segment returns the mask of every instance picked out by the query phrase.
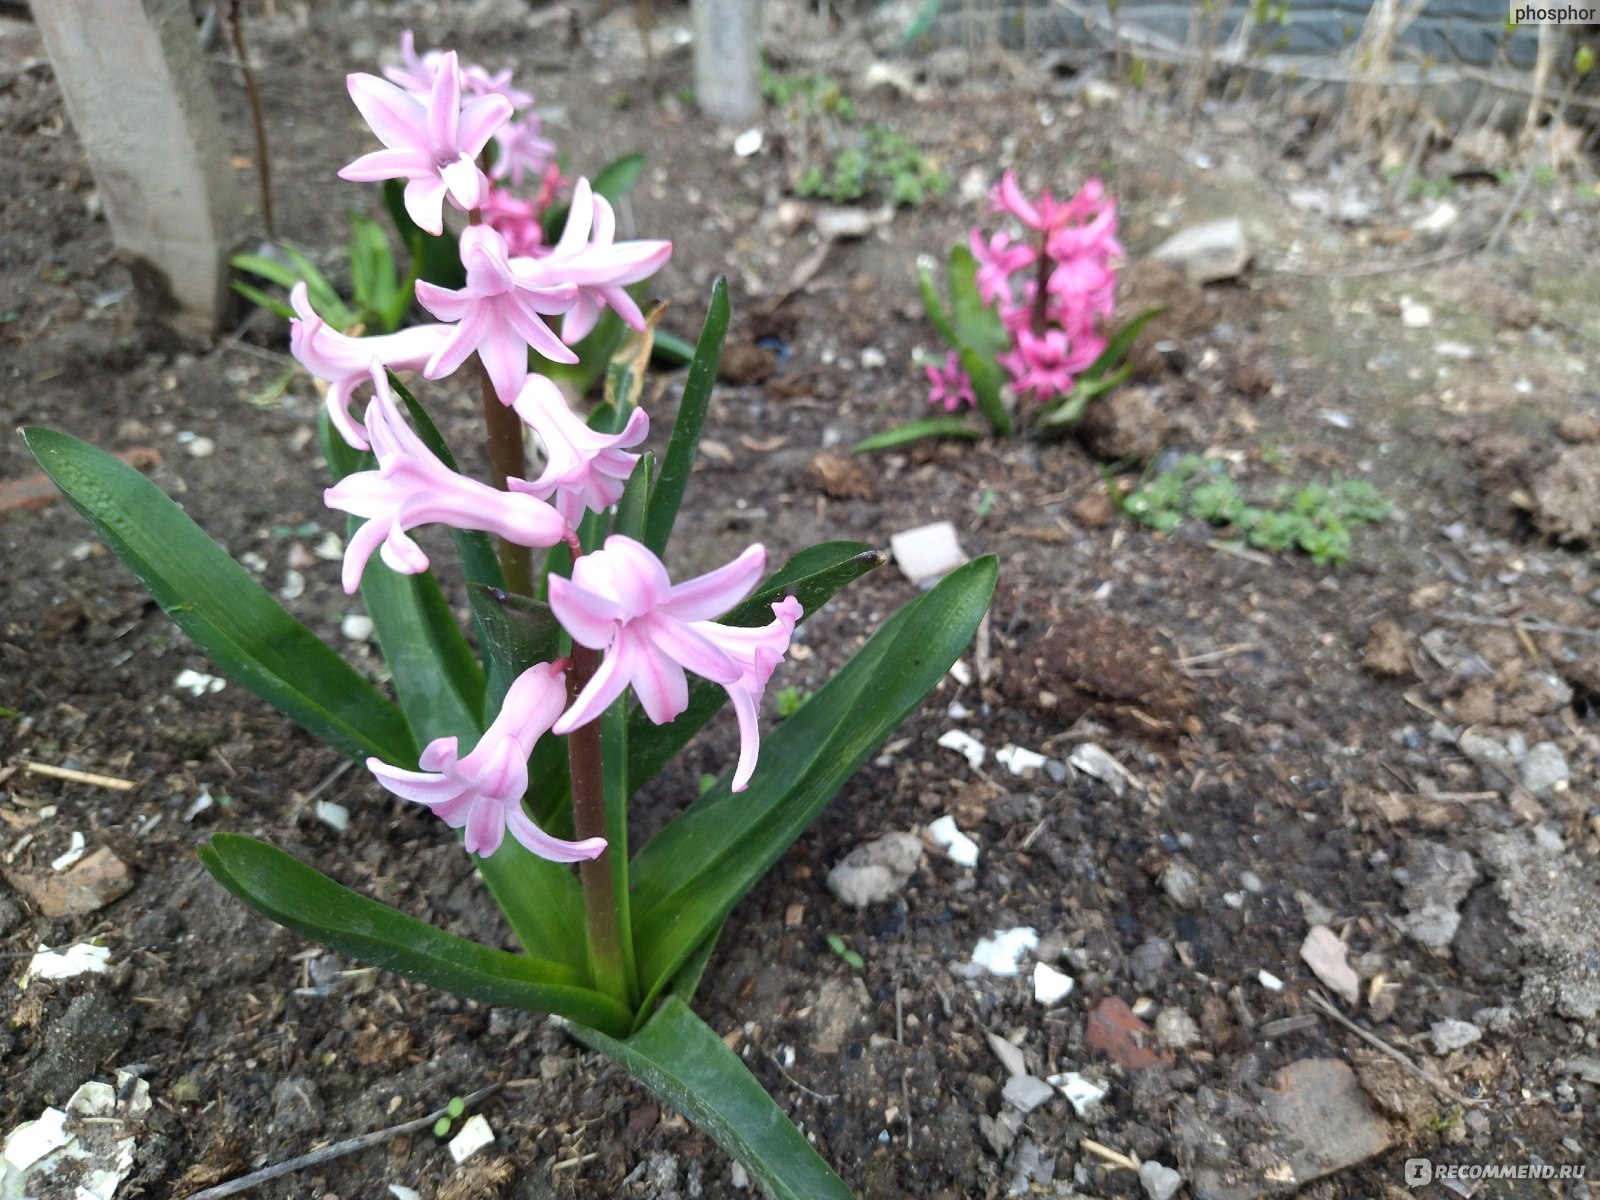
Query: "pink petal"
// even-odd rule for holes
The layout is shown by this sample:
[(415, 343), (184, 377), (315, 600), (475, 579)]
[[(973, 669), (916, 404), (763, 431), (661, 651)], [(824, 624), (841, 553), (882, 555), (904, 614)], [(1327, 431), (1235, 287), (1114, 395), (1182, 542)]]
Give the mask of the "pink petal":
[(549, 579), (549, 604), (562, 626), (579, 645), (598, 650), (608, 648), (617, 632), (623, 617), (621, 605), (613, 599), (593, 593), (565, 578), (552, 574)]
[(409, 179), (428, 173), (432, 170), (432, 161), (420, 153), (407, 149), (385, 149), (364, 154), (337, 172), (339, 178), (353, 182), (375, 182), (390, 179)]
[[(659, 725), (668, 723), (684, 711), (688, 703), (688, 686), (684, 668), (667, 655), (652, 629), (652, 645), (642, 647), (634, 662), (631, 682), (634, 691), (651, 721)], [(732, 668), (736, 677), (738, 669)]]
[(708, 634), (672, 617), (653, 616), (640, 619), (645, 623), (651, 645), (674, 662), (703, 677), (719, 683), (730, 683), (739, 678), (741, 669), (723, 648)]
[(488, 193), (489, 185), (486, 177), (471, 159), (464, 158), (440, 167), (440, 174), (445, 186), (446, 193), (454, 205), (462, 211), (470, 211), (479, 207)]
[(428, 144), (427, 113), (422, 105), (400, 88), (380, 77), (355, 72), (347, 77), (347, 87), (352, 100), (377, 137), (391, 149), (426, 149)]
[(576, 254), (588, 244), (593, 221), (594, 205), (592, 190), (588, 180), (580, 177), (574, 186), (566, 223), (561, 236), (553, 250), (553, 254), (563, 256)]
[(535, 855), (553, 862), (565, 863), (589, 860), (598, 857), (607, 847), (606, 839), (597, 837), (574, 842), (556, 838), (546, 833), (526, 815), (520, 805), (507, 806), (505, 814), (506, 827), (516, 840)]
[(578, 355), (564, 345), (524, 300), (524, 296), (520, 294), (507, 306), (503, 314), (520, 337), (537, 352), (555, 362), (574, 363), (579, 361)]
[(457, 134), (460, 116), (460, 82), (457, 53), (449, 50), (442, 56), (433, 84), (426, 110), (426, 142), (436, 154), (453, 154), (458, 151)]
[(477, 350), (501, 402), (509, 406), (517, 395), (527, 377), (527, 345), (502, 321), (496, 320), (490, 333), (478, 341)]
[(472, 806), (465, 828), (464, 846), (468, 853), (488, 856), (495, 853), (503, 841), (506, 825), (501, 805), (488, 796), (480, 795)]
[(757, 697), (744, 687), (737, 684), (726, 689), (735, 711), (740, 737), (740, 750), (738, 762), (731, 784), (731, 791), (738, 792), (745, 790), (758, 761), (760, 733)]
[(510, 100), (501, 94), (483, 96), (470, 101), (461, 112), (456, 144), (468, 156), (476, 158), (497, 130), (509, 120), (514, 110)]
[(420, 279), (415, 285), (416, 297), (428, 311), (443, 321), (451, 322), (460, 320), (478, 302), (464, 292), (447, 289)]
[(574, 700), (571, 707), (552, 727), (552, 733), (564, 735), (596, 719), (624, 692), (631, 680), (645, 651), (639, 646), (637, 639), (630, 638), (624, 630), (617, 637), (588, 684)]
[(759, 580), (765, 568), (765, 547), (758, 543), (751, 546), (732, 562), (716, 570), (672, 587), (668, 602), (661, 605), (660, 611), (685, 621), (710, 619), (728, 611), (747, 596)]
[(403, 198), (406, 211), (419, 228), (435, 236), (441, 236), (443, 229), (442, 210), (447, 184), (441, 176), (435, 175), (425, 179), (414, 179), (407, 183)]

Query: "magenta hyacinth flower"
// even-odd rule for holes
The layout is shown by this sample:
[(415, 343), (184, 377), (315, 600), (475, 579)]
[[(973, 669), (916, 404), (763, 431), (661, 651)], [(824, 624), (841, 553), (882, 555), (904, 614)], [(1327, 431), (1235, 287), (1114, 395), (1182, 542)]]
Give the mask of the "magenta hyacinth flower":
[(1097, 359), (1107, 343), (1098, 334), (1081, 333), (1071, 339), (1065, 330), (1050, 329), (1038, 337), (1025, 328), (1015, 331), (1015, 350), (997, 357), (997, 361), (1010, 373), (1014, 386), (1019, 393), (1030, 393), (1041, 402), (1070, 392), (1077, 375)]
[(1024, 243), (1013, 242), (1009, 234), (999, 231), (985, 242), (980, 231), (975, 227), (969, 232), (969, 245), (977, 263), (976, 282), (980, 297), (985, 305), (993, 306), (998, 302), (1011, 300), (1013, 293), (1011, 276), (1032, 266), (1037, 260), (1037, 250)]
[(729, 565), (675, 586), (659, 558), (643, 544), (623, 535), (611, 535), (601, 549), (578, 558), (569, 580), (552, 575), (549, 581), (549, 606), (576, 643), (606, 653), (598, 670), (553, 729), (563, 735), (595, 719), (631, 684), (651, 722), (664, 725), (682, 713), (689, 702), (685, 669), (724, 686), (738, 683), (746, 670), (707, 627), (708, 622), (742, 600), (758, 582), (765, 565), (765, 548), (754, 544)]
[(290, 305), (299, 316), (291, 321), (291, 353), (314, 377), (328, 384), (326, 403), (332, 424), (348, 444), (363, 451), (369, 447), (366, 433), (349, 411), (355, 389), (371, 380), (374, 360), (393, 370), (422, 370), (450, 331), (443, 325), (413, 326), (388, 335), (359, 338), (337, 332), (313, 311), (309, 301), (307, 284), (300, 282), (290, 292)]
[(757, 763), (759, 747), (759, 714), (762, 697), (773, 672), (787, 651), (797, 622), (803, 614), (803, 605), (792, 595), (773, 605), (774, 621), (765, 627), (739, 628), (698, 621), (693, 627), (730, 655), (742, 669), (739, 679), (724, 686), (735, 710), (740, 734), (740, 755), (731, 784), (731, 791), (738, 792), (745, 789)]
[(528, 786), (528, 760), (537, 739), (548, 731), (566, 704), (565, 674), (556, 664), (543, 663), (526, 669), (509, 688), (499, 713), (469, 755), (459, 756), (456, 736), (434, 739), (421, 754), (418, 772), (396, 768), (372, 756), (366, 763), (382, 787), (403, 799), (426, 805), (452, 828), (465, 829), (465, 850), (475, 855), (492, 856), (500, 847), (507, 831), (534, 855), (562, 864), (591, 859), (605, 851), (605, 838), (568, 841), (548, 835), (525, 812), (521, 803)]
[(515, 197), (509, 190), (497, 187), (492, 189), (479, 210), (484, 224), (501, 234), (505, 241), (508, 260), (530, 256), (543, 250), (543, 231), (537, 216), (539, 209), (535, 202)]
[(476, 350), (502, 403), (513, 404), (528, 376), (527, 351), (529, 347), (557, 362), (574, 363), (578, 358), (543, 321), (543, 316), (565, 312), (575, 303), (575, 289), (557, 278), (532, 278), (524, 268), (541, 260), (509, 258), (505, 238), (491, 226), (477, 225), (462, 231), (459, 253), (467, 275), (465, 287), (455, 291), (419, 280), (415, 288), (418, 301), (440, 319), (456, 323), (424, 370), (428, 379), (440, 379), (454, 371)]
[(590, 333), (606, 306), (637, 331), (644, 328), (643, 314), (625, 288), (654, 274), (671, 257), (672, 243), (662, 240), (640, 240), (615, 243), (615, 214), (607, 199), (594, 193), (587, 179), (581, 178), (576, 182), (564, 231), (548, 255), (534, 259), (525, 276), (551, 287), (569, 283), (577, 288), (577, 298), (562, 324), (562, 340), (571, 346)]
[(513, 407), (525, 423), (534, 430), (544, 448), (548, 465), (538, 478), (530, 482), (508, 481), (512, 490), (529, 493), (552, 504), (571, 528), (577, 527), (585, 511), (601, 512), (617, 502), (640, 457), (625, 448), (639, 445), (648, 434), (649, 420), (644, 410), (635, 408), (621, 432), (612, 436), (594, 431), (570, 410), (557, 386), (546, 377), (530, 374)]
[(943, 406), (946, 411), (951, 413), (976, 406), (976, 399), (970, 378), (962, 366), (958, 353), (951, 351), (942, 366), (930, 363), (925, 366), (925, 371), (930, 383), (929, 404), (933, 406)]
[(512, 103), (502, 95), (486, 95), (461, 103), (461, 79), (454, 50), (442, 55), (426, 103), (384, 78), (358, 73), (347, 77), (349, 95), (386, 148), (360, 157), (339, 171), (340, 178), (357, 182), (405, 179), (404, 201), (407, 212), (419, 227), (436, 236), (443, 232), (442, 208), (446, 197), (463, 212), (477, 208), (489, 192), (490, 182), (476, 164), (478, 154), (513, 112)]
[(416, 574), (428, 569), (429, 560), (406, 532), (424, 524), (441, 523), (460, 530), (480, 530), (525, 547), (547, 548), (565, 539), (569, 528), (553, 507), (530, 495), (499, 490), (450, 470), (427, 448), (401, 415), (381, 365), (373, 364), (372, 376), (375, 392), (366, 414), (366, 431), (378, 468), (351, 474), (324, 492), (328, 506), (366, 519), (349, 538), (341, 577), (345, 592), (354, 594), (371, 554), (380, 548), (383, 561), (398, 573)]

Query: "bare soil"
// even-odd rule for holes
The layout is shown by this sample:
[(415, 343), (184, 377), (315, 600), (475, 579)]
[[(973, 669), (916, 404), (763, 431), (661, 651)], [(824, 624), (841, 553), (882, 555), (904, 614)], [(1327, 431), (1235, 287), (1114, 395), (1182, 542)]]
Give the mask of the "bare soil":
[[(951, 193), (816, 255), (815, 209), (788, 194), (797, 138), (774, 117), (762, 152), (745, 159), (683, 100), (690, 66), (667, 7), (647, 70), (629, 7), (566, 18), (489, 1), (258, 15), (249, 28), (271, 131), (275, 198), (283, 233), (336, 271), (346, 208), (373, 198), (333, 173), (368, 145), (342, 81), (391, 50), (402, 27), (496, 68), (515, 65), (577, 171), (640, 148), (650, 163), (624, 219), (677, 247), (657, 286), (678, 332), (693, 336), (714, 274), (730, 276), (736, 325), (676, 570), (702, 569), (757, 538), (777, 557), (832, 537), (873, 542), (933, 520), (952, 520), (968, 553), (1001, 556), (1001, 587), (967, 679), (949, 678), (734, 913), (697, 1004), (861, 1196), (1142, 1195), (1138, 1178), (1086, 1144), (1180, 1169), (1192, 1195), (1280, 1194), (1299, 1185), (1264, 1114), (1291, 1063), (1330, 1058), (1353, 1066), (1366, 1118), (1389, 1146), (1306, 1187), (1317, 1196), (1396, 1195), (1405, 1160), (1600, 1164), (1600, 814), (1595, 798), (1600, 587), (1594, 556), (1600, 198), (1581, 159), (1535, 187), (1498, 247), (1421, 270), (1394, 269), (1491, 228), (1513, 190), (1478, 177), (1445, 196), (1459, 215), (1431, 233), (1432, 199), (1386, 202), (1387, 178), (1360, 156), (1315, 156), (1318, 119), (1283, 100), (1215, 102), (1197, 119), (1135, 89), (1083, 90), (1103, 69), (941, 55), (917, 65), (913, 93), (865, 84), (874, 31), (787, 10), (772, 52), (779, 70), (832, 72), (867, 117), (901, 129), (953, 177)], [(262, 1197), (379, 1197), (394, 1183), (432, 1197), (741, 1196), (729, 1158), (678, 1116), (535, 1015), (484, 1008), (321, 953), (233, 902), (198, 866), (193, 847), (217, 829), (263, 836), (351, 885), (494, 945), (508, 936), (455, 841), (235, 686), (194, 698), (174, 680), (208, 667), (8, 437), (0, 459), (0, 951), (13, 981), (35, 948), (100, 938), (113, 951), (110, 973), (6, 989), (0, 1033), (0, 1132), (123, 1067), (146, 1079), (154, 1104), (121, 1196), (170, 1197), (428, 1110), (490, 1083), (494, 1144), (459, 1168), (435, 1137), (417, 1134), (259, 1187)], [(314, 630), (373, 672), (376, 654), (340, 631), (353, 606), (317, 546), (343, 524), (322, 507), (311, 381), (289, 381), (284, 331), (259, 318), (212, 348), (179, 345), (148, 313), (98, 214), (93, 183), (30, 24), (0, 14), (0, 415), (124, 450), (271, 588)], [(1091, 440), (926, 445), (850, 464), (848, 445), (922, 409), (913, 349), (936, 344), (916, 298), (914, 262), (983, 220), (981, 190), (1004, 166), (1061, 191), (1098, 172), (1123, 203), (1130, 313), (1152, 295), (1172, 306), (1142, 352), (1132, 426), (1108, 409)], [(1364, 477), (1394, 506), (1340, 568), (1238, 551), (1206, 525), (1158, 535), (1117, 515), (1106, 487), (1135, 485), (1144, 459), (1171, 449), (1220, 455), (1249, 487)], [(932, 854), (895, 900), (857, 912), (829, 893), (827, 871), (857, 844), (949, 814), (981, 845), (975, 870)], [(778, 685), (811, 688), (914, 589), (891, 566), (860, 582), (817, 617)], [(1222, 213), (1243, 216), (1258, 253), (1242, 279), (1201, 290), (1140, 258), (1173, 228)], [(77, 832), (130, 868), (126, 894), (80, 915), (49, 915), (51, 864)], [(1428, 1072), (1430, 1085), (1311, 1004), (1324, 987), (1299, 955), (1312, 925), (1338, 934), (1361, 981), (1348, 1019)], [(1019, 1120), (1001, 1100), (1007, 1073), (985, 1035), (1015, 1043), (1035, 1076), (1076, 1070), (1110, 1089), (1086, 1116), (1060, 1098)], [(719, 722), (650, 793), (664, 812), (732, 761), (732, 721)], [(1098, 744), (1126, 768), (1118, 787), (1072, 769), (1013, 776), (992, 754), (1011, 743), (1064, 762), (1083, 743)], [(1114, 996), (1161, 1025), (1167, 1042), (1106, 1053), (1090, 1016)], [(243, 188), (256, 186), (238, 72), (219, 51), (211, 71)], [(1015, 979), (970, 969), (978, 938), (1029, 925), (1042, 939)], [(472, 443), (472, 398), (443, 388), (427, 396), (455, 446)], [(1570, 768), (1567, 782), (1531, 789), (1519, 752), (1548, 742)], [(1034, 1001), (1031, 961), (1055, 962), (1078, 982), (1056, 1008)], [(31, 773), (38, 762), (131, 780), (115, 792)], [(1588, 1184), (1495, 1183), (1477, 1194), (1588, 1196)], [(1429, 1031), (1446, 1018), (1474, 1023), (1480, 1039), (1440, 1053)], [(990, 748), (981, 770), (935, 741), (954, 727)], [(1359, 223), (1328, 219), (1316, 197), (1374, 199)], [(1430, 898), (1460, 925), (1442, 942), (1417, 915)], [(317, 800), (350, 810), (343, 834), (315, 817)], [(826, 948), (840, 934), (866, 962), (858, 973)], [(680, 382), (668, 377), (648, 402), (669, 416)]]

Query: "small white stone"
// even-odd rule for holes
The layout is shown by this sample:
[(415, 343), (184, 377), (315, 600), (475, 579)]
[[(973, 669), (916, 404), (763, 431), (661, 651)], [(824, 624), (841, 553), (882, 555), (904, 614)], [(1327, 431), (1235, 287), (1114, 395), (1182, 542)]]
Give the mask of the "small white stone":
[(463, 1125), (459, 1133), (449, 1141), (448, 1148), (455, 1162), (459, 1164), (475, 1153), (495, 1140), (495, 1136), (489, 1124), (482, 1114), (473, 1114)]
[(417, 1190), (407, 1186), (392, 1183), (387, 1186), (395, 1200), (421, 1200), (421, 1193)]
[(1069, 1101), (1079, 1118), (1086, 1117), (1104, 1098), (1109, 1092), (1109, 1088), (1090, 1080), (1075, 1071), (1050, 1076), (1048, 1081), (1057, 1087)]
[(751, 128), (739, 134), (734, 141), (733, 147), (735, 155), (741, 158), (751, 157), (760, 151), (764, 143), (764, 134), (760, 128)]
[(1003, 1099), (1023, 1114), (1027, 1114), (1047, 1103), (1055, 1097), (1056, 1091), (1049, 1083), (1035, 1076), (1025, 1075), (1013, 1075), (1007, 1079), (1002, 1091)]
[(48, 1107), (37, 1120), (25, 1122), (14, 1129), (5, 1139), (3, 1159), (0, 1163), (19, 1172), (25, 1171), (41, 1159), (75, 1140), (75, 1136), (64, 1129), (67, 1115), (62, 1109)]
[(370, 640), (374, 631), (373, 620), (365, 614), (355, 613), (345, 614), (341, 622), (340, 629), (341, 633), (348, 641), (365, 642)]
[(954, 526), (948, 520), (895, 533), (890, 538), (892, 555), (903, 574), (920, 589), (929, 589), (946, 575), (967, 561), (967, 557), (960, 545)]
[(1046, 1006), (1053, 1006), (1070, 994), (1075, 986), (1075, 979), (1045, 963), (1035, 963), (1033, 974), (1034, 991), (1036, 1002)]
[(110, 948), (84, 943), (77, 943), (62, 950), (40, 949), (33, 957), (23, 977), (23, 986), (30, 978), (51, 979), (64, 979), (87, 973), (106, 973), (111, 955)]
[(1262, 986), (1273, 992), (1282, 991), (1285, 985), (1282, 980), (1264, 969), (1258, 972), (1258, 979)]
[(937, 743), (940, 747), (957, 751), (963, 755), (974, 769), (981, 769), (986, 759), (987, 752), (983, 744), (969, 734), (959, 730), (949, 730), (940, 736)]
[(1414, 300), (1409, 296), (1402, 296), (1400, 300), (1400, 314), (1403, 325), (1408, 328), (1422, 328), (1430, 326), (1433, 320), (1432, 309), (1427, 305)]
[(861, 351), (861, 365), (863, 369), (872, 370), (878, 370), (887, 365), (887, 357), (884, 352), (876, 347), (868, 346)]
[(190, 457), (198, 459), (208, 458), (215, 453), (215, 444), (212, 439), (204, 436), (196, 436), (187, 443), (186, 450)]
[(730, 1171), (730, 1183), (737, 1190), (743, 1191), (748, 1189), (750, 1185), (750, 1179), (746, 1170), (741, 1164), (736, 1161), (732, 1164)]
[(963, 660), (957, 659), (950, 668), (948, 674), (959, 684), (966, 686), (973, 682), (973, 674), (971, 669)]
[(1042, 770), (1047, 760), (1046, 756), (1035, 751), (1012, 745), (1007, 745), (996, 752), (996, 759), (1014, 775), (1019, 776)]
[(331, 531), (324, 534), (313, 549), (312, 554), (318, 560), (338, 562), (342, 561), (344, 552), (343, 542), (339, 535)]
[(953, 816), (947, 814), (928, 825), (928, 834), (935, 844), (944, 848), (951, 861), (968, 868), (975, 867), (979, 858), (979, 847), (971, 838), (957, 827)]
[(1441, 1056), (1462, 1048), (1479, 1040), (1482, 1035), (1482, 1029), (1476, 1024), (1456, 1019), (1444, 1019), (1434, 1022), (1430, 1027), (1429, 1036), (1436, 1054)]
[(980, 938), (971, 956), (971, 962), (995, 975), (1014, 976), (1019, 972), (1019, 961), (1022, 955), (1036, 948), (1038, 944), (1038, 932), (1030, 927), (1018, 927), (998, 932), (991, 938)]
[(181, 690), (187, 691), (196, 698), (222, 690), (227, 685), (224, 679), (186, 668), (175, 677), (174, 686)]
[(344, 806), (334, 802), (318, 800), (315, 805), (315, 815), (326, 824), (338, 832), (343, 833), (347, 829), (350, 815), (348, 809)]
[(1156, 1161), (1152, 1160), (1142, 1163), (1139, 1169), (1140, 1181), (1151, 1200), (1171, 1200), (1185, 1180), (1181, 1173)]
[(1120, 797), (1125, 793), (1129, 773), (1109, 753), (1095, 743), (1082, 743), (1074, 749), (1068, 760), (1069, 765), (1080, 772), (1107, 784), (1115, 796)]

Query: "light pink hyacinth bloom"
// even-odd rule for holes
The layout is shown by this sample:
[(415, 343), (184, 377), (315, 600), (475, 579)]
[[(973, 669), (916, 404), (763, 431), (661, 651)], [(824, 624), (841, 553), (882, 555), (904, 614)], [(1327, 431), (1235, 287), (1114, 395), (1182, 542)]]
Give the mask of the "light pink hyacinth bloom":
[(936, 407), (941, 406), (948, 412), (952, 413), (976, 406), (976, 399), (970, 378), (961, 364), (959, 355), (951, 350), (943, 365), (929, 364), (925, 366), (925, 372), (930, 383), (929, 404)]
[(622, 431), (612, 436), (595, 431), (570, 410), (557, 386), (545, 376), (530, 375), (513, 406), (523, 421), (534, 430), (544, 448), (548, 465), (538, 478), (530, 482), (508, 481), (509, 488), (549, 501), (572, 529), (577, 527), (585, 511), (601, 512), (617, 502), (640, 457), (625, 448), (639, 445), (649, 433), (648, 415), (635, 407)]
[(556, 148), (554, 143), (542, 136), (540, 116), (530, 113), (519, 119), (508, 122), (495, 134), (496, 158), (490, 174), (497, 180), (509, 179), (513, 187), (521, 187), (526, 176), (540, 176), (553, 158)]
[(427, 448), (401, 415), (381, 366), (373, 364), (372, 376), (375, 392), (366, 414), (366, 431), (378, 468), (351, 474), (324, 492), (326, 505), (366, 519), (351, 536), (346, 549), (342, 575), (343, 590), (352, 595), (357, 589), (369, 558), (380, 546), (382, 561), (399, 573), (416, 574), (428, 569), (429, 560), (407, 531), (425, 524), (440, 523), (459, 530), (479, 530), (526, 547), (548, 548), (565, 539), (568, 527), (553, 507), (530, 495), (499, 490), (450, 470)]
[(349, 411), (356, 388), (372, 380), (371, 365), (375, 360), (391, 370), (422, 370), (450, 330), (442, 325), (413, 326), (388, 335), (359, 338), (337, 332), (313, 311), (309, 301), (307, 284), (300, 282), (290, 292), (290, 305), (299, 316), (290, 322), (291, 353), (311, 374), (329, 385), (326, 402), (331, 422), (348, 444), (363, 451), (369, 447), (365, 432)]
[(606, 652), (601, 666), (554, 729), (564, 734), (593, 720), (631, 684), (651, 721), (663, 725), (681, 714), (688, 702), (686, 669), (725, 686), (738, 681), (744, 670), (703, 628), (703, 623), (733, 607), (752, 590), (765, 568), (765, 548), (756, 543), (727, 566), (675, 586), (659, 558), (642, 543), (622, 535), (610, 535), (601, 549), (578, 558), (569, 580), (552, 575), (549, 581), (549, 604), (561, 624), (579, 645)]
[(797, 622), (803, 614), (803, 605), (792, 595), (772, 606), (775, 620), (768, 625), (754, 628), (729, 627), (708, 622), (697, 622), (691, 627), (714, 642), (741, 667), (740, 679), (724, 686), (735, 710), (740, 734), (740, 755), (731, 784), (731, 791), (738, 792), (744, 790), (756, 766), (759, 749), (759, 716), (761, 700), (771, 676), (787, 651)]
[(610, 307), (626, 324), (639, 331), (645, 327), (642, 312), (624, 288), (654, 274), (671, 257), (672, 243), (662, 240), (640, 240), (615, 243), (615, 214), (607, 199), (594, 193), (587, 179), (581, 178), (576, 182), (563, 234), (547, 256), (535, 258), (525, 272), (526, 277), (552, 287), (562, 282), (576, 285), (577, 298), (562, 324), (562, 340), (570, 346), (585, 337), (594, 327), (604, 307)]
[(554, 275), (533, 278), (526, 267), (539, 260), (509, 258), (505, 238), (491, 226), (477, 225), (462, 231), (459, 254), (466, 271), (466, 286), (456, 291), (421, 281), (416, 284), (417, 301), (440, 319), (456, 323), (423, 371), (428, 379), (439, 379), (453, 372), (476, 350), (502, 403), (510, 406), (528, 377), (528, 347), (557, 362), (574, 363), (577, 357), (544, 322), (543, 316), (567, 311), (575, 301), (575, 289)]
[(562, 864), (598, 857), (608, 844), (603, 837), (570, 842), (547, 834), (525, 813), (521, 802), (528, 786), (528, 760), (537, 739), (548, 731), (566, 704), (565, 674), (556, 664), (537, 664), (522, 673), (509, 688), (498, 715), (469, 754), (459, 757), (457, 737), (442, 737), (431, 742), (421, 754), (418, 772), (393, 767), (372, 756), (366, 763), (383, 788), (406, 800), (426, 805), (452, 828), (465, 829), (465, 850), (484, 857), (497, 852), (507, 831), (534, 855)]
[(446, 198), (464, 212), (477, 208), (489, 192), (490, 183), (475, 161), (481, 150), (512, 114), (512, 103), (502, 95), (484, 95), (461, 103), (461, 79), (454, 50), (442, 55), (426, 103), (384, 78), (358, 73), (347, 77), (349, 95), (386, 148), (362, 156), (339, 171), (339, 177), (353, 182), (375, 182), (390, 179), (405, 179), (404, 201), (407, 212), (419, 227), (436, 236), (443, 232), (443, 205)]

